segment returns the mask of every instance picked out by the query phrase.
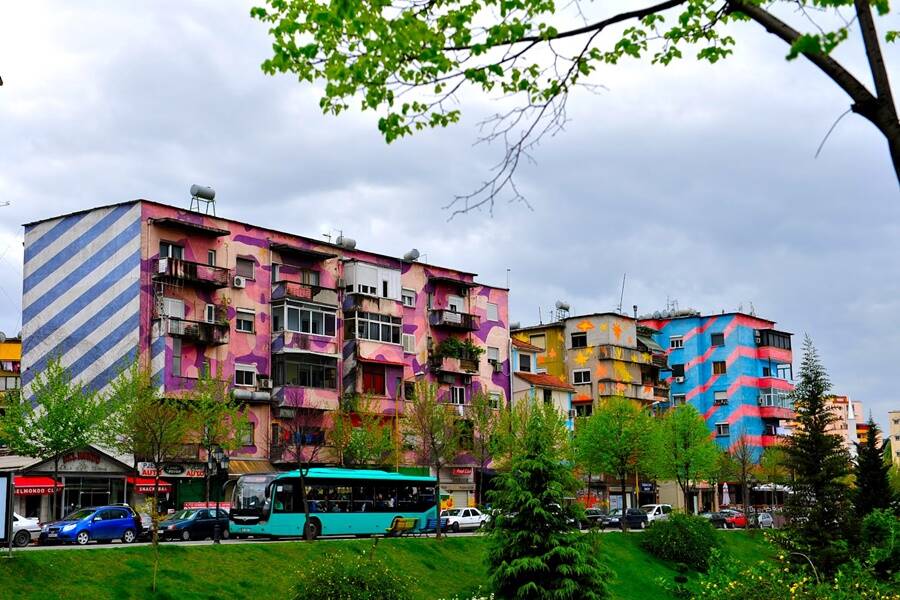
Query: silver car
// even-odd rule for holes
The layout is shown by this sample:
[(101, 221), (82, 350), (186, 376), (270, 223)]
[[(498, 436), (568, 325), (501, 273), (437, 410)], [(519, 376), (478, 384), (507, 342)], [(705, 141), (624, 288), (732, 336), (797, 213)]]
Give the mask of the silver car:
[(13, 513), (13, 545), (17, 547), (23, 547), (27, 546), (33, 541), (37, 540), (41, 532), (40, 524), (37, 519), (32, 519), (23, 517), (17, 513)]

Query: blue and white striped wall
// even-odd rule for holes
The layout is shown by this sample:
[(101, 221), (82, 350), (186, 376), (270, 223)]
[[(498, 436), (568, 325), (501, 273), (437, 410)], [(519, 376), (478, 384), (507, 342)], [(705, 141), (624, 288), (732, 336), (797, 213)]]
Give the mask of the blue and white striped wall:
[(134, 357), (138, 349), (140, 323), (141, 205), (135, 202), (79, 213), (26, 226), (24, 256), (22, 385), (25, 396), (30, 398), (32, 383), (51, 357), (58, 356), (77, 380), (96, 390), (103, 390), (125, 362)]

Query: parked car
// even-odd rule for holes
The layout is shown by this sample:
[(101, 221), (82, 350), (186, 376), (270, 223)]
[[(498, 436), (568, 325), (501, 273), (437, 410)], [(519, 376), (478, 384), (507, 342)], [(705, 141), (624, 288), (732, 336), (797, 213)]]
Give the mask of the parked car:
[(37, 519), (26, 518), (16, 513), (13, 513), (13, 524), (12, 528), (13, 534), (13, 545), (17, 547), (24, 547), (37, 540), (41, 532), (41, 528)]
[(604, 520), (608, 517), (608, 513), (601, 509), (593, 508), (589, 508), (584, 511), (583, 528), (598, 527), (604, 527)]
[(159, 535), (161, 539), (200, 540), (213, 537), (216, 523), (218, 521), (221, 539), (229, 539), (228, 518), (227, 513), (223, 510), (218, 510), (218, 518), (216, 508), (210, 509), (189, 509), (178, 511), (166, 517), (159, 525)]
[(620, 527), (623, 518), (627, 528), (640, 529), (644, 529), (648, 524), (648, 515), (638, 508), (627, 508), (624, 512), (620, 509), (615, 509), (611, 511), (605, 523), (604, 527)]
[(667, 520), (672, 510), (671, 505), (665, 504), (648, 504), (640, 506), (640, 509), (647, 514), (649, 524), (660, 520)]
[(134, 513), (122, 506), (101, 506), (103, 507), (79, 509), (68, 515), (64, 519), (43, 525), (39, 538), (39, 543), (43, 544), (57, 542), (84, 545), (93, 540), (104, 542), (110, 542), (115, 539), (120, 539), (125, 543), (132, 543), (137, 539), (138, 531), (135, 521)]
[(490, 519), (489, 515), (481, 512), (478, 508), (453, 508), (442, 511), (441, 516), (448, 518), (448, 527), (450, 531), (457, 532), (463, 529), (477, 529)]
[(704, 512), (698, 516), (708, 519), (714, 527), (719, 528), (726, 528), (726, 517), (720, 512)]
[(750, 526), (760, 528), (774, 528), (774, 518), (770, 513), (764, 512), (751, 514), (750, 521)]
[(747, 528), (747, 517), (743, 512), (731, 509), (724, 509), (720, 511), (725, 517), (726, 523), (726, 528)]
[(148, 515), (146, 522), (143, 517), (139, 514), (127, 503), (118, 503), (116, 504), (111, 504), (110, 506), (120, 507), (128, 510), (134, 520), (137, 534), (139, 538), (144, 534), (149, 532), (149, 524), (151, 520)]

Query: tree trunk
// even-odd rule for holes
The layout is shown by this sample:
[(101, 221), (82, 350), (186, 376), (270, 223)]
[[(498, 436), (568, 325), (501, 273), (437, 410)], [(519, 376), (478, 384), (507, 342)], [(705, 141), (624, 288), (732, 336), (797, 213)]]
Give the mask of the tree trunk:
[(210, 500), (210, 476), (208, 462), (208, 457), (207, 459), (207, 463), (204, 467), (205, 489), (205, 500), (207, 508), (208, 508)]
[(158, 533), (159, 529), (158, 499), (160, 476), (161, 464), (156, 462), (155, 467), (153, 497), (153, 501), (151, 509), (151, 525), (152, 527), (151, 538), (154, 556), (154, 561), (152, 583), (152, 590), (155, 594), (157, 590), (157, 583), (159, 567), (159, 551), (158, 553), (159, 537)]
[[(312, 540), (310, 525), (310, 514), (309, 505), (306, 493), (306, 489), (305, 481), (307, 470), (301, 465), (299, 465), (300, 481), (301, 491), (301, 501), (303, 508), (305, 518), (303, 536), (305, 540), (310, 541)], [(273, 508), (274, 506), (274, 497), (273, 499)]]
[(624, 532), (626, 531), (626, 520), (625, 516), (627, 511), (627, 505), (625, 489), (626, 478), (626, 474), (623, 472), (619, 474), (620, 478), (620, 486), (622, 502), (620, 525), (621, 530)]
[(60, 520), (65, 516), (63, 513), (64, 509), (62, 501), (57, 497), (60, 493), (57, 484), (59, 478), (58, 469), (59, 456), (58, 454), (54, 456), (53, 493), (51, 497), (51, 515), (57, 515)]
[(436, 509), (437, 524), (436, 525), (436, 539), (440, 539), (442, 534), (441, 527), (441, 507), (440, 484), (440, 463), (438, 462), (433, 465), (436, 471), (436, 483), (435, 487)]

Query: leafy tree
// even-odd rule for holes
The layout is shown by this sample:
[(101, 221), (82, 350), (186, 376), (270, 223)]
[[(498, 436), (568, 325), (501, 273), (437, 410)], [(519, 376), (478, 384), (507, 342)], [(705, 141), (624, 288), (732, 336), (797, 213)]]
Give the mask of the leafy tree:
[(856, 482), (855, 505), (857, 515), (860, 519), (876, 509), (887, 509), (891, 503), (892, 494), (889, 477), (890, 464), (885, 462), (884, 457), (885, 443), (879, 443), (877, 439), (880, 433), (878, 426), (870, 415), (868, 423), (868, 432), (866, 442), (856, 444), (857, 456), (853, 470)]
[(576, 504), (567, 502), (566, 498), (573, 496), (579, 485), (557, 442), (565, 426), (554, 407), (537, 406), (530, 410), (522, 434), (522, 444), (513, 455), (508, 470), (498, 474), (495, 489), (488, 494), (496, 515), (489, 532), (488, 562), (494, 590), (499, 598), (520, 600), (537, 599), (605, 598), (608, 594), (604, 581), (608, 573), (591, 547), (587, 536), (574, 529), (572, 524), (582, 516)]
[[(214, 376), (204, 369), (194, 387), (187, 396), (190, 409), (194, 413), (197, 429), (194, 435), (208, 457), (217, 446), (227, 452), (241, 448), (241, 433), (249, 426), (249, 420), (229, 390), (228, 384), (221, 376), (221, 371)], [(208, 465), (204, 462), (205, 492), (205, 501), (210, 502), (210, 477)]]
[(737, 478), (742, 490), (742, 501), (744, 514), (749, 516), (749, 502), (750, 482), (757, 464), (756, 457), (756, 453), (747, 436), (740, 430), (736, 441), (728, 451), (734, 462)]
[[(454, 459), (458, 451), (459, 437), (456, 414), (454, 407), (439, 400), (437, 386), (420, 380), (415, 386), (415, 395), (407, 406), (407, 411), (404, 417), (404, 428), (416, 441), (416, 452), (421, 463), (430, 465), (437, 477), (435, 496), (438, 514), (440, 514), (440, 470)], [(441, 536), (441, 527), (437, 527), (437, 537)]]
[[(613, 474), (618, 480), (624, 497), (624, 493), (627, 476), (644, 467), (649, 457), (650, 444), (654, 422), (650, 416), (637, 402), (621, 397), (613, 397), (601, 403), (590, 417), (580, 424), (577, 437), (575, 438), (576, 454), (580, 458), (579, 462), (594, 472)], [(625, 520), (621, 518), (620, 523), (623, 532), (626, 527)]]
[(335, 452), (338, 463), (344, 466), (385, 466), (394, 462), (397, 454), (396, 442), (391, 421), (379, 409), (378, 402), (369, 396), (352, 395), (344, 399), (338, 409), (332, 415), (332, 421), (328, 433), (331, 445)]
[(769, 446), (764, 449), (761, 455), (758, 468), (761, 479), (772, 486), (771, 499), (771, 504), (775, 505), (775, 486), (779, 484), (784, 483), (787, 479), (787, 471), (784, 465), (786, 457), (784, 450), (781, 446)]
[(786, 510), (793, 542), (800, 551), (810, 555), (816, 564), (829, 573), (847, 558), (846, 538), (849, 531), (848, 517), (851, 513), (847, 477), (850, 472), (850, 460), (841, 438), (828, 432), (828, 427), (837, 418), (827, 407), (826, 395), (830, 388), (830, 382), (811, 339), (806, 335), (799, 381), (793, 393), (797, 427), (785, 445), (786, 458), (785, 465), (793, 472), (792, 493), (786, 498)]
[(495, 451), (497, 429), (500, 423), (500, 407), (494, 405), (490, 394), (480, 390), (471, 396), (470, 403), (465, 408), (465, 418), (471, 425), (472, 442), (470, 451), (478, 465), (476, 488), (477, 493), (476, 502), (480, 506), (483, 502), (483, 474)]
[[(273, 55), (261, 65), (266, 74), (292, 73), (302, 81), (325, 84), (319, 104), (325, 113), (340, 114), (358, 100), (362, 109), (380, 113), (378, 127), (388, 143), (423, 129), (447, 126), (461, 119), (456, 96), (469, 88), (486, 95), (510, 96), (520, 104), (488, 120), (484, 140), (505, 142), (505, 155), (493, 174), (475, 193), (457, 198), (462, 211), (493, 201), (504, 190), (519, 198), (513, 177), (520, 160), (543, 136), (555, 134), (566, 123), (566, 100), (576, 85), (590, 86), (591, 73), (627, 58), (650, 57), (653, 63), (668, 65), (692, 45), (699, 60), (715, 63), (731, 55), (743, 23), (759, 27), (785, 43), (788, 59), (803, 57), (850, 97), (850, 110), (871, 122), (886, 139), (895, 171), (900, 181), (900, 125), (871, 7), (882, 17), (889, 16), (888, 0), (778, 0), (764, 4), (758, 0), (649, 0), (639, 8), (612, 3), (577, 3), (567, 15), (559, 4), (543, 0), (522, 0), (518, 2), (450, 0), (439, 2), (397, 0), (375, 3), (358, 0), (326, 4), (312, 0), (266, 0), (267, 6), (253, 8), (250, 15), (266, 24), (273, 39)], [(874, 86), (874, 93), (833, 56), (833, 50), (848, 39), (853, 25), (858, 26)], [(893, 42), (900, 32), (887, 31), (886, 39)]]
[(160, 389), (147, 366), (136, 360), (120, 372), (110, 385), (109, 401), (115, 407), (116, 433), (115, 446), (122, 452), (133, 454), (136, 458), (152, 464), (154, 471), (154, 481), (151, 510), (152, 529), (151, 536), (154, 553), (152, 588), (156, 592), (159, 567), (158, 536), (160, 516), (158, 510), (158, 502), (161, 472), (166, 464), (177, 461), (183, 454), (185, 442), (196, 429), (197, 421), (181, 400), (161, 398)]
[[(70, 371), (62, 366), (59, 357), (49, 359), (44, 371), (37, 374), (31, 385), (32, 398), (26, 398), (19, 389), (6, 395), (5, 415), (0, 416), (0, 431), (11, 451), (21, 455), (53, 461), (53, 483), (59, 480), (59, 461), (63, 455), (88, 445), (108, 441), (114, 428), (111, 421), (111, 408), (96, 392), (73, 380)], [(55, 492), (51, 497), (51, 513), (62, 518), (64, 509)]]
[(690, 511), (690, 490), (697, 480), (705, 479), (714, 470), (718, 454), (715, 444), (711, 441), (709, 431), (703, 418), (692, 405), (684, 404), (666, 412), (654, 430), (652, 459), (649, 464), (650, 468), (659, 479), (674, 479), (682, 491), (685, 504), (685, 510)]

